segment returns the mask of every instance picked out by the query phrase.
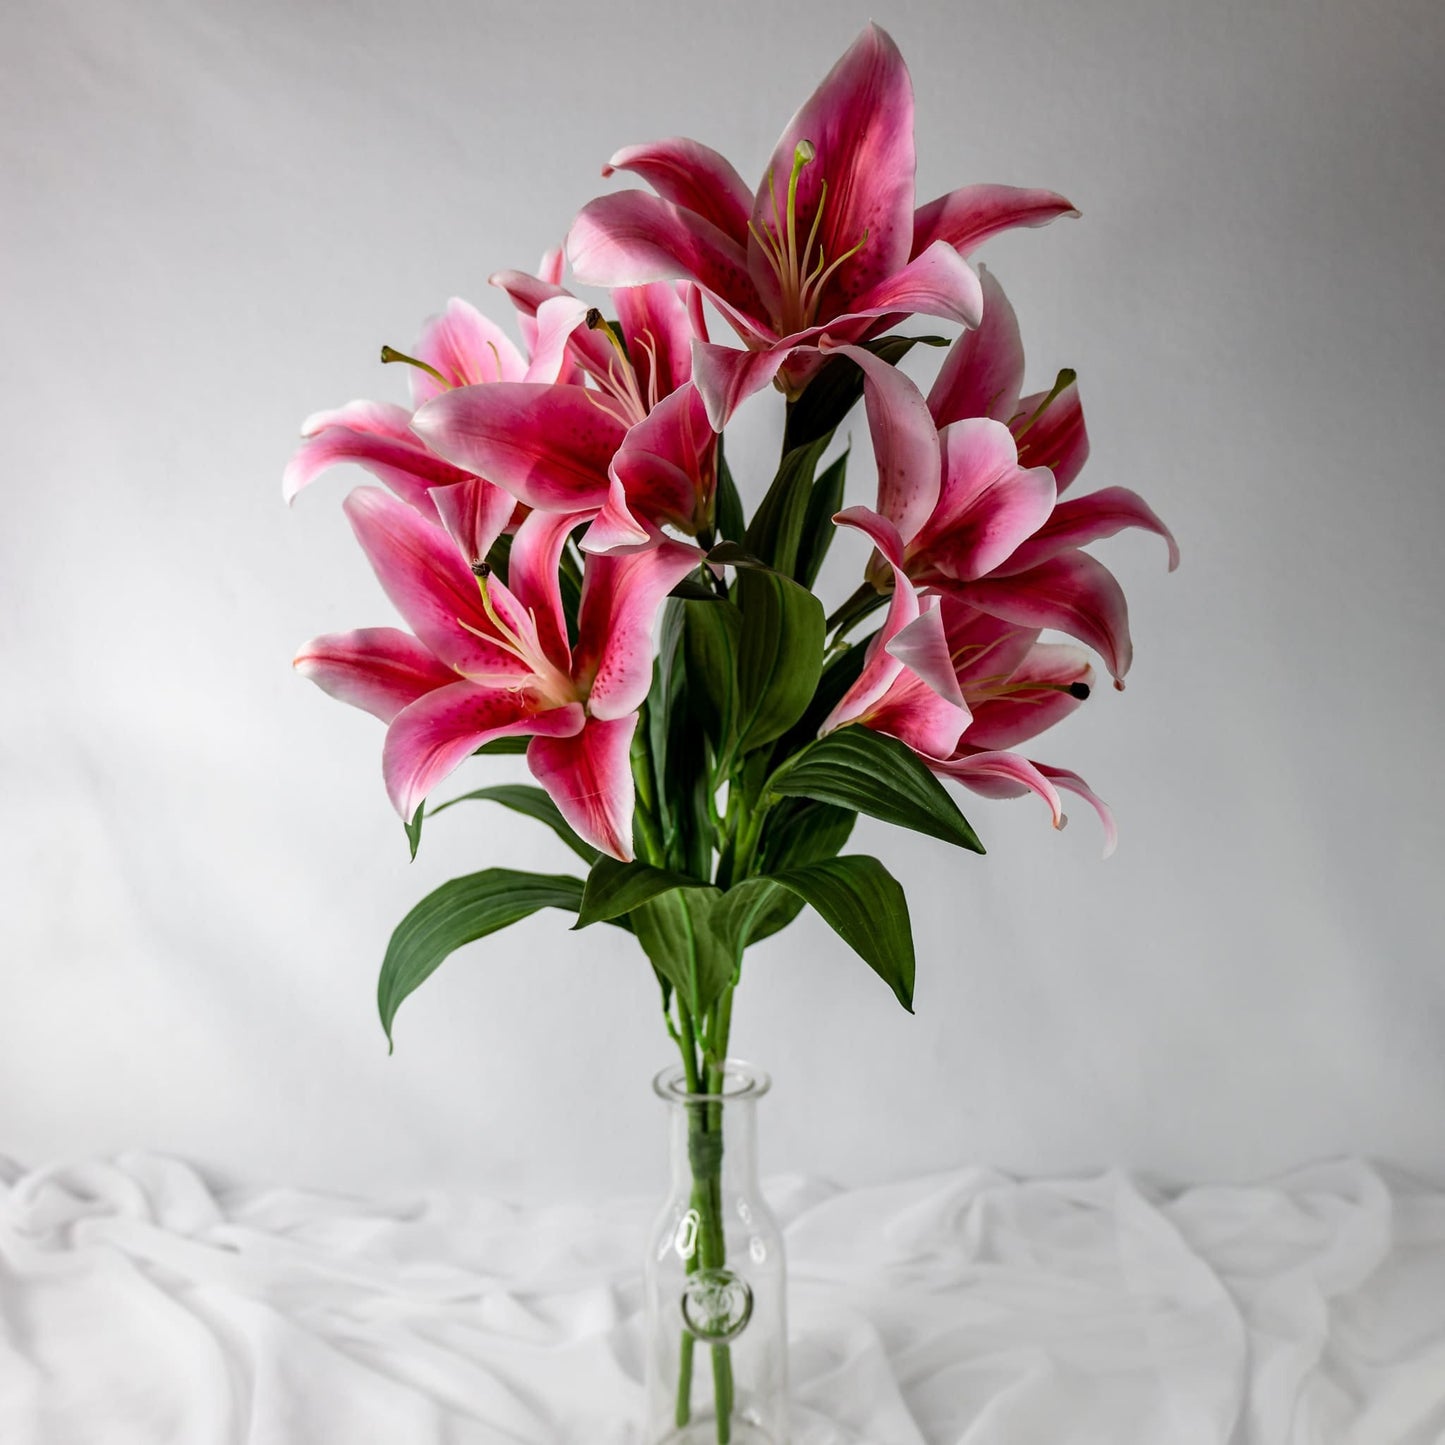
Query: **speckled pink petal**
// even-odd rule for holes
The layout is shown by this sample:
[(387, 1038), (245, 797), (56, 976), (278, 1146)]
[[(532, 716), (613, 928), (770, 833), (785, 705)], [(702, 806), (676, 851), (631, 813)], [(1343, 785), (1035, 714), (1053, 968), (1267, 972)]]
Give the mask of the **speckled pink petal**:
[(601, 405), (597, 395), (578, 386), (548, 386), (531, 383), (502, 383), (459, 389), (440, 395), (420, 409), (413, 420), (413, 428), (436, 452), (502, 486), (527, 505), (548, 510), (569, 511), (603, 506), (607, 497), (609, 463), (627, 430)]
[(652, 631), (657, 612), (669, 590), (700, 564), (704, 553), (697, 547), (665, 539), (643, 551), (624, 555), (587, 555), (579, 617), (579, 636), (574, 652), (574, 676), (588, 693), (588, 712), (599, 719), (617, 719), (635, 711), (646, 696), (652, 678)]
[(938, 435), (924, 398), (915, 385), (896, 368), (859, 346), (824, 347), (824, 351), (846, 355), (859, 365), (865, 375), (865, 402), (878, 472), (878, 510), (894, 524), (905, 543), (910, 542), (931, 515), (939, 499), (941, 465)]
[(977, 328), (961, 335), (948, 352), (928, 396), (928, 407), (939, 429), (968, 417), (989, 417), (1007, 424), (1016, 412), (1024, 374), (1024, 355), (1016, 314), (996, 279), (984, 267), (979, 268), (982, 297), (982, 318)]
[[(494, 643), (495, 629), (482, 606), (478, 583), (454, 542), (441, 527), (428, 522), (409, 507), (376, 488), (355, 489), (343, 504), (350, 523), (384, 590), (416, 636), (445, 664), (462, 674), (500, 679), (521, 679), (530, 675), (531, 668)], [(502, 587), (493, 587), (494, 608), (510, 624), (517, 616), (515, 605)]]
[[(855, 255), (845, 260), (823, 290), (819, 315), (828, 316), (849, 310), (848, 301), (898, 272), (909, 259), (913, 228), (915, 154), (913, 91), (907, 68), (892, 38), (874, 23), (866, 27), (788, 124), (779, 140), (752, 207), (754, 231), (776, 228), (778, 214), (784, 214), (796, 149), (804, 140), (812, 145), (815, 158), (800, 171), (795, 208), (796, 249), (801, 252), (821, 203), (817, 243), (829, 263), (862, 244)], [(772, 273), (755, 234), (749, 238), (749, 265), (756, 282), (765, 287)]]
[(692, 373), (691, 345), (695, 332), (683, 294), (675, 283), (657, 282), (645, 286), (617, 288), (613, 293), (613, 302), (642, 398), (650, 407), (688, 383)]
[(364, 710), (389, 723), (400, 710), (428, 692), (457, 681), (457, 674), (438, 660), (423, 644), (406, 632), (393, 628), (370, 628), (318, 637), (303, 645), (293, 660), (293, 666), (330, 696)]
[(396, 715), (389, 728), (383, 749), (383, 774), (389, 797), (399, 814), (408, 821), (429, 792), (483, 743), (503, 736), (575, 733), (584, 725), (583, 709), (576, 703), (539, 710), (537, 699), (529, 690), (481, 686), (464, 680), (426, 694)]
[(970, 418), (950, 424), (939, 435), (944, 459), (937, 506), (910, 545), (910, 570), (918, 577), (970, 580), (989, 574), (1047, 521), (1056, 499), (1053, 475), (1047, 468), (1022, 469), (1018, 464), (1015, 443), (1005, 424), (986, 418)]
[(630, 748), (637, 721), (636, 711), (610, 721), (588, 717), (579, 732), (535, 737), (528, 748), (527, 759), (531, 772), (552, 798), (565, 819), (583, 839), (623, 863), (632, 860), (632, 823), (635, 804), (635, 787), (630, 764)]

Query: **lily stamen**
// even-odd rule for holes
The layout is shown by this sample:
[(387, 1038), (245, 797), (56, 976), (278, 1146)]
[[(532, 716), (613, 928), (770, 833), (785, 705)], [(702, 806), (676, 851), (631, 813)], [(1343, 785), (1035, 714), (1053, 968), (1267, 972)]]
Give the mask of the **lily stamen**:
[(381, 348), (380, 357), (382, 363), (387, 364), (400, 362), (414, 367), (430, 375), (445, 388), (450, 389), (455, 385), (437, 369), (423, 361), (384, 344)]
[(1077, 372), (1070, 368), (1065, 368), (1060, 370), (1052, 388), (1021, 428), (1014, 433), (1016, 444), (1037, 421), (1051, 403), (1066, 389), (1076, 381)]

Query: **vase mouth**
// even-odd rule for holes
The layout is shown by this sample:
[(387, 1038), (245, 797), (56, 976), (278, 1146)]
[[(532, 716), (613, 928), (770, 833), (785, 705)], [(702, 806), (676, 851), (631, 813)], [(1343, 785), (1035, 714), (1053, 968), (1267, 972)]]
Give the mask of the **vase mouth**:
[(685, 1072), (681, 1064), (672, 1065), (658, 1072), (653, 1080), (654, 1092), (666, 1102), (685, 1105), (703, 1103), (731, 1103), (753, 1101), (765, 1095), (771, 1087), (771, 1078), (766, 1072), (741, 1059), (727, 1058), (722, 1065), (723, 1077), (721, 1091), (712, 1093), (689, 1091)]

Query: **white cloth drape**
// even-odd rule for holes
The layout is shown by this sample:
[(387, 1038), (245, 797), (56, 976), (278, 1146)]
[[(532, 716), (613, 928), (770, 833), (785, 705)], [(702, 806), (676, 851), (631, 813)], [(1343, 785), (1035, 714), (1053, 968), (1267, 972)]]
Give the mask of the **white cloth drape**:
[[(793, 1178), (769, 1189), (788, 1232), (795, 1445), (1440, 1445), (1445, 1438), (1445, 1197), (1349, 1160), (1309, 1168), (1264, 1185), (1158, 1192), (1116, 1173), (1082, 1181), (1022, 1182), (975, 1170), (848, 1192)], [(433, 1195), (378, 1204), (286, 1189), (216, 1191), (179, 1161), (132, 1154), (114, 1161), (23, 1171), (0, 1163), (0, 1441), (15, 1445), (631, 1445), (640, 1391), (640, 1247), (650, 1209), (646, 1201), (525, 1211), (488, 1200)]]

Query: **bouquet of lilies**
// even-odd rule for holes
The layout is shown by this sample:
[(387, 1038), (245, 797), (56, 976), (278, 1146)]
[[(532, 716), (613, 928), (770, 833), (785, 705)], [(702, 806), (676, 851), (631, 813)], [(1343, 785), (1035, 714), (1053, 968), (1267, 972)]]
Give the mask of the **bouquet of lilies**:
[[(788, 124), (754, 193), (716, 150), (682, 138), (624, 148), (602, 169), (646, 182), (589, 201), (538, 273), (498, 272), (522, 345), (468, 304), (453, 299), (408, 354), (383, 347), (382, 360), (409, 366), (413, 407), (363, 401), (310, 417), (285, 482), (288, 498), (334, 463), (359, 463), (385, 485), (352, 491), (345, 510), (381, 585), (410, 629), (374, 628), (320, 637), (301, 648), (295, 666), (325, 691), (382, 719), (384, 784), (416, 850), (424, 816), (467, 799), (497, 803), (549, 826), (586, 866), (578, 877), (488, 868), (439, 887), (396, 928), (381, 971), (379, 1006), (389, 1036), (398, 1006), (453, 950), (548, 906), (631, 931), (657, 974), (666, 1023), (695, 1092), (709, 1093), (720, 1080), (745, 953), (811, 906), (910, 1008), (915, 963), (904, 891), (879, 859), (844, 851), (859, 812), (982, 853), (948, 783), (994, 798), (1037, 794), (1058, 828), (1064, 791), (1085, 799), (1114, 839), (1109, 811), (1077, 774), (1016, 751), (1090, 699), (1094, 653), (1118, 688), (1132, 660), (1125, 600), (1116, 578), (1083, 548), (1130, 526), (1173, 538), (1141, 497), (1118, 486), (1071, 496), (1089, 448), (1073, 371), (1027, 395), (1017, 319), (998, 282), (967, 259), (994, 234), (1075, 213), (1050, 191), (972, 184), (917, 207), (910, 76), (891, 38), (870, 25)], [(780, 463), (766, 487), (730, 475), (722, 434), (735, 409), (770, 386), (787, 407)], [(839, 527), (863, 534), (872, 550), (856, 590), (827, 607), (813, 589)], [(494, 784), (433, 804), (435, 790), (474, 756), (524, 752), (536, 785)], [(838, 426), (861, 398), (877, 467), (849, 506)], [(898, 365), (918, 345), (948, 347), (926, 396)], [(955, 341), (897, 330), (918, 315), (962, 328)], [(605, 289), (581, 299), (564, 285), (564, 256), (576, 284)]]

